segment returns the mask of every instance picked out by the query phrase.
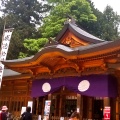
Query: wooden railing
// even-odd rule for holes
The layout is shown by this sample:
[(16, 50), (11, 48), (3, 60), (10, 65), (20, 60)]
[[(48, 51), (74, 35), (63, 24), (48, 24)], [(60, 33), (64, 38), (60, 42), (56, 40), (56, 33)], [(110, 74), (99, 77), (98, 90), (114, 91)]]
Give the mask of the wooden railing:
[[(52, 118), (51, 116), (49, 120), (60, 120), (60, 117), (58, 116), (52, 116)], [(13, 116), (13, 120), (20, 120), (20, 116)], [(33, 118), (33, 120), (38, 120), (38, 115), (34, 115)], [(68, 120), (68, 117), (64, 117), (64, 120)], [(43, 120), (43, 116), (41, 116), (41, 120)]]
[[(49, 120), (60, 120), (60, 116), (51, 116)], [(20, 117), (16, 116), (15, 117), (14, 115), (13, 120), (20, 120)], [(38, 120), (38, 115), (34, 115), (33, 118), (33, 120)], [(83, 119), (80, 120), (100, 120), (98, 119), (94, 119), (83, 118)], [(64, 117), (64, 120), (69, 120), (69, 118), (68, 117)], [(41, 116), (41, 120), (43, 120), (43, 116)]]

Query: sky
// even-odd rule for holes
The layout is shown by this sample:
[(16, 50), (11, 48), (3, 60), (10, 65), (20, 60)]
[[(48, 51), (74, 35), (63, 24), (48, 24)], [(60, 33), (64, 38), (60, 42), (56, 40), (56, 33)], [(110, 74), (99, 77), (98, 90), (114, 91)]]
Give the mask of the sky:
[(103, 12), (106, 6), (108, 5), (112, 7), (114, 12), (117, 12), (118, 15), (120, 15), (120, 0), (91, 0), (94, 4), (95, 8), (96, 8), (102, 12)]

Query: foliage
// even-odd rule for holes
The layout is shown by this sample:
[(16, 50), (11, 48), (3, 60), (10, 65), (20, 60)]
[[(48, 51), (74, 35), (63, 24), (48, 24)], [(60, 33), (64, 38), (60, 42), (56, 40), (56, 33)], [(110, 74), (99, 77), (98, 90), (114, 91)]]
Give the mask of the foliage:
[(43, 18), (43, 14), (41, 13), (44, 13), (48, 11), (49, 7), (47, 4), (44, 4), (40, 3), (36, 0), (9, 0), (11, 1), (5, 0), (1, 0), (2, 2), (2, 7), (1, 11), (5, 13), (6, 14), (13, 15), (13, 16), (18, 18), (19, 19), (18, 23), (22, 22), (19, 20), (23, 20), (21, 21), (28, 24), (32, 24), (33, 22), (33, 25), (38, 24), (40, 24), (40, 20)]
[(20, 53), (19, 58), (27, 57), (33, 55), (39, 51), (39, 50), (43, 48), (43, 47), (48, 41), (48, 39), (44, 38), (40, 38), (38, 39), (25, 39), (24, 42), (24, 47), (26, 48), (26, 52), (25, 53), (21, 52)]
[[(85, 21), (96, 21), (96, 17), (95, 16), (92, 12), (89, 4), (86, 0), (63, 0), (60, 2), (55, 0), (56, 5), (55, 3), (53, 7), (53, 8), (50, 13), (50, 15), (45, 18), (43, 22), (44, 23), (42, 27), (40, 29), (41, 34), (42, 32), (43, 37), (49, 38), (50, 37), (55, 37), (59, 31), (63, 28), (64, 22), (65, 22), (68, 15), (73, 16), (78, 22)], [(54, 2), (54, 0), (48, 0), (48, 2)]]
[(96, 37), (102, 38), (102, 31), (103, 17), (103, 13), (101, 12), (97, 9), (95, 7), (93, 2), (90, 1), (92, 0), (86, 0), (89, 2), (94, 15), (98, 18), (97, 19), (96, 21), (84, 21), (77, 23), (79, 24), (81, 28), (90, 33), (93, 35), (98, 36)]
[(14, 59), (18, 58), (19, 52), (21, 52), (25, 51), (23, 44), (24, 39), (37, 38), (39, 38), (41, 36), (40, 33), (37, 32), (36, 26), (37, 24), (41, 25), (43, 16), (43, 14), (47, 12), (50, 8), (50, 6), (49, 5), (40, 3), (36, 0), (2, 0), (2, 8), (0, 10), (6, 15), (2, 18), (5, 22), (6, 20), (6, 28), (13, 27), (14, 29), (14, 31), (12, 35), (10, 46), (8, 54), (7, 59)]
[[(91, 7), (94, 14), (97, 18), (97, 21), (89, 21), (91, 22), (84, 21), (80, 23), (77, 24), (80, 24), (81, 27), (88, 32), (102, 39), (107, 40), (115, 40), (120, 38), (119, 35), (119, 30), (118, 30), (120, 22), (120, 16), (115, 13), (111, 7), (112, 6), (106, 6), (105, 11), (103, 13), (99, 11), (99, 10), (95, 8), (93, 3), (89, 0), (87, 0), (90, 4)], [(109, 20), (106, 19), (110, 18), (109, 19)]]
[(118, 27), (119, 29), (120, 18), (119, 14), (118, 16), (117, 13), (115, 13), (111, 7), (112, 6), (106, 6), (106, 7), (103, 13), (104, 14), (103, 17), (103, 34), (102, 35), (104, 39), (108, 41), (115, 40), (119, 38), (120, 38), (119, 36)]

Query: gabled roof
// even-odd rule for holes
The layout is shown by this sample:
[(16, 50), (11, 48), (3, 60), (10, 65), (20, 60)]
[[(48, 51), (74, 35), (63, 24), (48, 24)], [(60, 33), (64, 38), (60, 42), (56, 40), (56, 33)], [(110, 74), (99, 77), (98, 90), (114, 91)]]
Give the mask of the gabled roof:
[(101, 39), (92, 35), (93, 34), (90, 34), (87, 32), (78, 27), (76, 24), (68, 23), (69, 24), (65, 24), (63, 29), (62, 29), (58, 35), (55, 40), (58, 41), (60, 40), (63, 35), (64, 35), (67, 30), (71, 31), (71, 32), (79, 38), (82, 39), (87, 42), (95, 44), (96, 43), (104, 42), (105, 41)]
[[(50, 73), (55, 67), (55, 71), (57, 71), (59, 66), (63, 66), (59, 68), (61, 69), (67, 65), (67, 66), (71, 67), (71, 66), (77, 70), (79, 66), (76, 66), (76, 63), (71, 62), (71, 59), (77, 60), (78, 59), (84, 59), (86, 60), (87, 58), (100, 56), (105, 55), (112, 53), (115, 53), (117, 57), (117, 54), (119, 54), (114, 52), (119, 51), (120, 51), (120, 40), (114, 41), (105, 41), (98, 38), (84, 31), (80, 28), (74, 24), (68, 23), (67, 25), (66, 23), (64, 27), (58, 35), (55, 40), (58, 42), (55, 42), (55, 43), (51, 41), (52, 44), (49, 44), (46, 46), (33, 56), (24, 58), (25, 59), (7, 60), (2, 62), (5, 66), (17, 72), (20, 72), (18, 73), (14, 73), (14, 75), (17, 74), (19, 75), (19, 73), (27, 73), (34, 74), (36, 67), (37, 74), (41, 72), (42, 73), (46, 72), (50, 74)], [(67, 37), (69, 30), (71, 34), (72, 33), (73, 36), (77, 36), (77, 41), (82, 40), (89, 44), (72, 48), (73, 47), (69, 47), (61, 43), (63, 39), (62, 40), (63, 35), (65, 39), (66, 35)], [(65, 62), (68, 61), (68, 64)], [(55, 62), (56, 61), (58, 62)]]

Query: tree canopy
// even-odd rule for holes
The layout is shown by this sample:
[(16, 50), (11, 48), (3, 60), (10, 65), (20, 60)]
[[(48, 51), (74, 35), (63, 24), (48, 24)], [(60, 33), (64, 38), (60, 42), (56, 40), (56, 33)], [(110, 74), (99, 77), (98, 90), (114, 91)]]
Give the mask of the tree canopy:
[(49, 11), (50, 7), (49, 5), (45, 3), (46, 4), (41, 3), (36, 0), (9, 0), (11, 1), (6, 0), (2, 0), (2, 6), (1, 10), (4, 14), (3, 18), (2, 18), (5, 22), (6, 20), (6, 28), (12, 27), (13, 29), (14, 27), (14, 31), (12, 35), (9, 51), (7, 57), (7, 59), (14, 59), (18, 58), (19, 54), (19, 52), (24, 52), (25, 50), (23, 43), (24, 39), (37, 38), (39, 38), (41, 36), (39, 32), (37, 32), (36, 25), (41, 25), (42, 21), (43, 15), (44, 14), (48, 11)]
[(62, 28), (64, 24), (64, 23), (66, 20), (68, 15), (73, 17), (75, 18), (77, 22), (88, 21), (86, 22), (91, 21), (96, 21), (97, 19), (95, 15), (94, 15), (92, 11), (89, 3), (85, 0), (62, 0), (61, 2), (54, 0), (48, 0), (48, 2), (57, 3), (53, 5), (53, 7), (50, 12), (50, 15), (44, 18), (43, 23), (44, 23), (42, 27), (40, 29), (41, 34), (42, 32), (42, 36), (47, 38), (51, 37), (55, 37)]
[(111, 6), (106, 6), (106, 7), (103, 13), (103, 22), (102, 26), (103, 30), (102, 36), (105, 40), (109, 41), (118, 39), (119, 38), (120, 38), (118, 29), (119, 29), (120, 20), (120, 16), (118, 15), (116, 15), (118, 14), (114, 12)]

